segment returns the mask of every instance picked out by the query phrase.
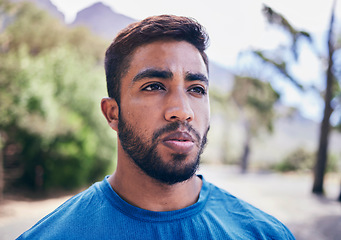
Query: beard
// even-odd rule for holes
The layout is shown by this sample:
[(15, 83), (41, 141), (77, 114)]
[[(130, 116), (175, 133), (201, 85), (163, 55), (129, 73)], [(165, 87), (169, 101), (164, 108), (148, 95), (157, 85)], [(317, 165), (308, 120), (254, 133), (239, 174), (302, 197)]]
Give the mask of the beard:
[[(154, 132), (151, 143), (149, 143), (147, 138), (143, 137), (141, 133), (123, 119), (122, 115), (120, 115), (118, 126), (118, 135), (123, 149), (133, 161), (145, 174), (158, 181), (167, 185), (171, 185), (188, 180), (194, 175), (199, 166), (201, 155), (207, 142), (207, 134), (209, 129), (209, 125), (202, 138), (197, 131), (190, 126), (188, 122), (184, 123), (178, 122), (173, 122)], [(157, 146), (161, 141), (160, 137), (164, 134), (173, 132), (182, 126), (186, 128), (189, 133), (193, 135), (195, 140), (195, 144), (198, 150), (192, 159), (187, 159), (188, 155), (186, 154), (171, 154), (171, 160), (167, 162), (168, 161), (163, 160), (157, 150)]]

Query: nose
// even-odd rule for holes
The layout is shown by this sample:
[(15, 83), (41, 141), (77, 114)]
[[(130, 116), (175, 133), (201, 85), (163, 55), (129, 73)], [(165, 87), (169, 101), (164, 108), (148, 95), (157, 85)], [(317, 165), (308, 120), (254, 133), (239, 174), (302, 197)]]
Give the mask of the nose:
[(184, 89), (178, 89), (175, 91), (173, 91), (169, 93), (166, 102), (165, 119), (170, 122), (179, 121), (183, 122), (186, 121), (191, 122), (194, 118), (194, 114), (193, 110), (189, 101), (189, 99)]

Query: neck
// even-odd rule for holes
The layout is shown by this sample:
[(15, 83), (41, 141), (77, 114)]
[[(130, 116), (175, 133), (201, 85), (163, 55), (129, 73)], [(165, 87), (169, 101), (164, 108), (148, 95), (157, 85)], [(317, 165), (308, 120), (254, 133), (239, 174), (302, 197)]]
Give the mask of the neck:
[(195, 175), (186, 181), (171, 185), (161, 183), (142, 172), (131, 160), (127, 161), (120, 161), (119, 157), (117, 168), (114, 174), (110, 176), (108, 180), (112, 187), (119, 196), (130, 204), (140, 208), (152, 211), (171, 211), (184, 208), (194, 204), (198, 199), (202, 184), (201, 179)]

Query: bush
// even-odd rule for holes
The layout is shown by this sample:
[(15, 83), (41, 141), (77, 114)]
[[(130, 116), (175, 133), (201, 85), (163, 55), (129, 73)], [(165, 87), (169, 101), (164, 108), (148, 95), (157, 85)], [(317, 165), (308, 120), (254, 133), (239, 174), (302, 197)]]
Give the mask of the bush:
[[(313, 169), (314, 168), (315, 160), (316, 157), (314, 153), (309, 152), (302, 148), (298, 148), (292, 152), (286, 157), (285, 156), (284, 160), (274, 166), (273, 167), (274, 170), (282, 172), (297, 171), (309, 171)], [(326, 172), (334, 172), (338, 171), (337, 160), (337, 158), (332, 155), (329, 156)]]
[(302, 170), (308, 170), (312, 169), (313, 165), (313, 154), (308, 152), (302, 148), (298, 148), (287, 156), (285, 159), (276, 165), (275, 165), (274, 169), (281, 172), (295, 171)]

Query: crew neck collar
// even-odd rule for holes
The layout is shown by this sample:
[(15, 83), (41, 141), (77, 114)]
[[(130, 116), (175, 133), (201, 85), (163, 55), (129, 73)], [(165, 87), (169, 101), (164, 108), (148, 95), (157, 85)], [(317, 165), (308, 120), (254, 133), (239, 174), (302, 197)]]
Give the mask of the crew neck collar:
[(127, 202), (120, 197), (112, 188), (108, 180), (108, 176), (106, 176), (99, 186), (100, 190), (104, 193), (105, 196), (112, 206), (116, 208), (124, 214), (132, 218), (137, 219), (141, 221), (156, 222), (160, 222), (174, 220), (188, 217), (198, 213), (202, 210), (206, 203), (209, 195), (210, 190), (210, 186), (208, 182), (206, 182), (202, 175), (197, 175), (202, 179), (203, 183), (199, 196), (198, 201), (192, 205), (182, 209), (171, 211), (159, 212), (146, 210), (132, 205)]

